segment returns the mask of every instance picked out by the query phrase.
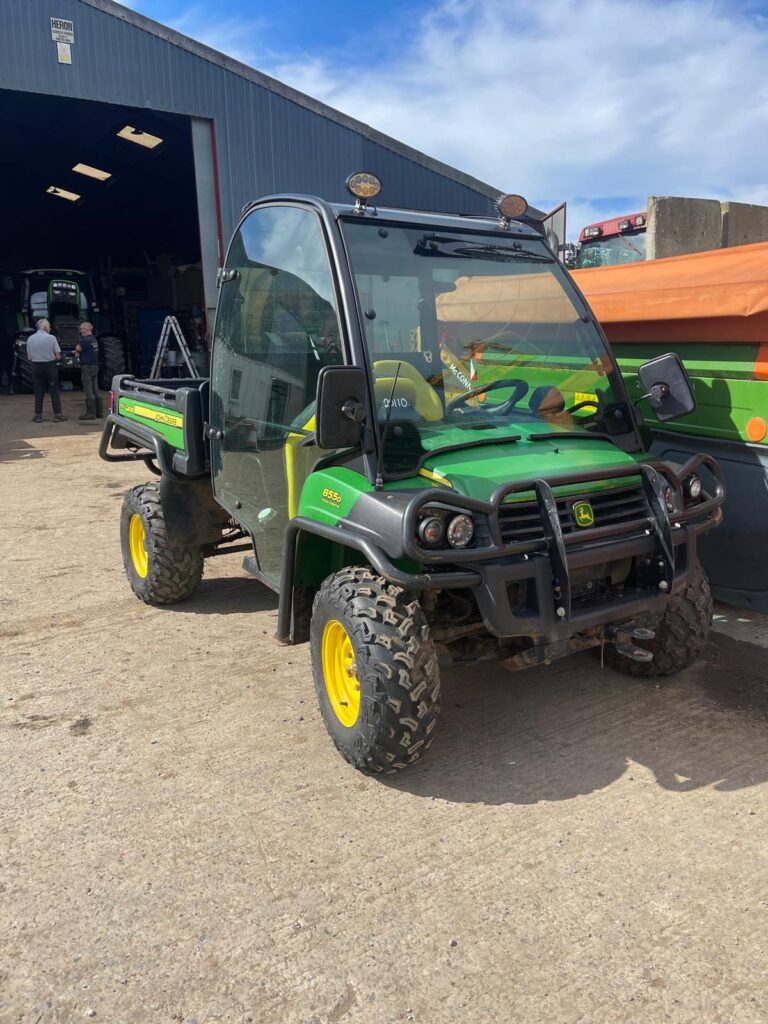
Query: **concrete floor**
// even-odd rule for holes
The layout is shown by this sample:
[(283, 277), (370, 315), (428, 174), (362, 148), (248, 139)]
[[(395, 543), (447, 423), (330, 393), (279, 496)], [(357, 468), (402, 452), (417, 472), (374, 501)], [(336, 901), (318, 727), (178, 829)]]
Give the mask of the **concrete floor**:
[[(412, 772), (385, 780), (366, 779), (345, 765), (332, 748), (316, 708), (306, 647), (280, 649), (274, 642), (275, 596), (243, 574), (236, 555), (212, 561), (197, 596), (163, 612), (136, 602), (122, 575), (117, 518), (123, 491), (146, 476), (144, 469), (106, 465), (96, 455), (98, 429), (75, 422), (32, 424), (30, 397), (0, 400), (0, 476), (3, 497), (0, 712), (0, 1022), (38, 1024), (93, 1019), (105, 1022), (323, 1024), (574, 1022), (733, 1022), (755, 1024), (768, 1020), (768, 654), (764, 647), (716, 632), (700, 664), (662, 685), (635, 682), (604, 669), (589, 654), (513, 677), (486, 665), (444, 675), (444, 716), (430, 758)], [(77, 416), (80, 396), (69, 394), (65, 411)]]

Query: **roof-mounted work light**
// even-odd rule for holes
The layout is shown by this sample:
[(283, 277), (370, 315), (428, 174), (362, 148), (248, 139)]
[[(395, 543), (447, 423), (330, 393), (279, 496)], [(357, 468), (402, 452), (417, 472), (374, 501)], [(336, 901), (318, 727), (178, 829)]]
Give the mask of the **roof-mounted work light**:
[(511, 220), (522, 217), (526, 212), (528, 208), (528, 203), (521, 195), (513, 194), (506, 194), (499, 197), (496, 201), (496, 207), (501, 219), (502, 227), (506, 228)]
[(382, 186), (380, 179), (374, 174), (367, 172), (355, 172), (346, 179), (345, 185), (348, 192), (355, 197), (355, 209), (359, 212), (363, 211), (368, 200), (374, 198), (380, 193)]

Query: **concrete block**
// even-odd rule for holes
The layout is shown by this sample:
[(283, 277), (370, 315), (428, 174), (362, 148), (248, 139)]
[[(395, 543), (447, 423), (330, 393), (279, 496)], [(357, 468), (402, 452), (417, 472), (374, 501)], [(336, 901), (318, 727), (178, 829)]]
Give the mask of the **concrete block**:
[(650, 196), (648, 201), (647, 260), (675, 256), (688, 253), (718, 249), (721, 244), (721, 203), (717, 200), (698, 199), (675, 197), (658, 197)]
[(727, 247), (766, 241), (768, 237), (768, 207), (749, 204), (730, 202), (722, 202), (721, 206), (722, 214), (722, 246)]

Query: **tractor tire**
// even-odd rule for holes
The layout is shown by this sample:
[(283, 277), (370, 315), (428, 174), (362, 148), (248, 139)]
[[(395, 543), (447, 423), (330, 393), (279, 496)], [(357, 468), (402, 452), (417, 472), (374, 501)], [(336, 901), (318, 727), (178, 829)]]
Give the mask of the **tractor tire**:
[(657, 632), (652, 641), (636, 641), (637, 645), (651, 651), (654, 656), (652, 662), (636, 662), (618, 654), (612, 646), (605, 649), (605, 663), (624, 674), (638, 678), (642, 677), (651, 678), (676, 674), (691, 665), (700, 655), (707, 641), (711, 626), (713, 610), (709, 581), (700, 564), (694, 571), (688, 583), (682, 592), (670, 598), (663, 613), (648, 624)]
[(440, 682), (435, 648), (429, 636), (427, 621), (419, 603), (366, 567), (349, 567), (327, 578), (315, 597), (310, 628), (310, 642), (315, 686), (325, 726), (342, 757), (362, 773), (393, 773), (417, 762), (431, 746), (439, 715)]
[(168, 536), (160, 496), (159, 486), (153, 482), (133, 487), (126, 495), (121, 510), (120, 528), (123, 562), (131, 589), (139, 599), (150, 605), (163, 605), (182, 601), (191, 595), (202, 578), (204, 565), (203, 548), (174, 546)]
[(33, 393), (34, 389), (31, 361), (26, 356), (17, 353), (14, 366), (9, 393), (12, 394), (28, 394)]
[(122, 374), (127, 370), (123, 343), (117, 336), (106, 334), (99, 337), (100, 354), (99, 377), (99, 385), (102, 390), (107, 391), (111, 389), (112, 380), (115, 375)]

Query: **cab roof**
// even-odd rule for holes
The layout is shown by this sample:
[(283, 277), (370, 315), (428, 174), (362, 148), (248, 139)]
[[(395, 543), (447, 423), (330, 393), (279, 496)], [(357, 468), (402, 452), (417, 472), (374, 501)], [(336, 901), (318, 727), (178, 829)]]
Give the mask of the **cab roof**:
[(459, 230), (507, 233), (513, 233), (538, 238), (542, 236), (541, 222), (545, 215), (538, 210), (530, 207), (524, 217), (510, 222), (509, 229), (502, 229), (499, 217), (489, 217), (384, 206), (369, 202), (364, 213), (358, 212), (353, 204), (331, 203), (314, 196), (299, 194), (271, 195), (247, 204), (243, 209), (243, 214), (257, 206), (280, 202), (295, 202), (308, 203), (323, 209), (337, 220), (343, 218), (395, 222), (415, 226), (444, 226)]

